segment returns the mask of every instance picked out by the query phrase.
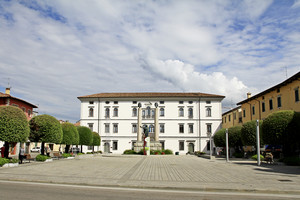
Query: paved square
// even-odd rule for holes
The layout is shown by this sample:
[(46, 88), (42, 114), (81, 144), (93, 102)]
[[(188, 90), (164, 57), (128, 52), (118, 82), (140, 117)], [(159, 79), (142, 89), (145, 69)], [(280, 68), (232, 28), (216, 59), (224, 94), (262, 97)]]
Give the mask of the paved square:
[(228, 163), (223, 159), (209, 160), (193, 156), (126, 156), (121, 155), (117, 156), (97, 156), (90, 158), (84, 158), (69, 160), (64, 159), (46, 163), (41, 163), (37, 162), (24, 164), (14, 168), (0, 168), (0, 180), (13, 180), (62, 183), (107, 186), (166, 188), (213, 190), (268, 191), (287, 192), (300, 193), (300, 167), (294, 167), (278, 165), (268, 165), (256, 166), (254, 161), (246, 160), (233, 161)]

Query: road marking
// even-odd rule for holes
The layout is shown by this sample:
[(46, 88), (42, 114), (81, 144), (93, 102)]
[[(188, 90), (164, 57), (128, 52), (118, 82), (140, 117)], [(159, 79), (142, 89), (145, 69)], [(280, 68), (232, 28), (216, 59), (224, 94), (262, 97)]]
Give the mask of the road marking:
[(141, 188), (119, 187), (115, 186), (117, 187), (110, 186), (108, 187), (104, 186), (100, 186), (78, 185), (64, 184), (48, 183), (32, 182), (16, 181), (0, 180), (0, 183), (5, 183), (7, 184), (12, 183), (16, 184), (33, 185), (50, 186), (55, 187), (59, 186), (60, 187), (79, 188), (86, 189), (96, 189), (125, 191), (146, 192), (170, 193), (187, 194), (203, 194), (207, 195), (238, 196), (244, 196), (265, 197), (294, 198), (300, 199), (300, 195), (296, 194), (284, 194), (264, 193), (255, 193), (245, 191), (245, 192), (238, 191), (236, 192), (229, 192), (223, 191), (225, 192), (215, 191), (196, 191), (177, 189), (168, 189), (162, 188), (164, 189)]

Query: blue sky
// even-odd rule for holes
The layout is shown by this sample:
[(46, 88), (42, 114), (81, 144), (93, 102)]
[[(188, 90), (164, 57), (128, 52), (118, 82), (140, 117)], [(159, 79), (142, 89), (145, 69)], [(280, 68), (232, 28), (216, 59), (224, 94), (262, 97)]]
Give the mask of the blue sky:
[(40, 114), (49, 114), (63, 120), (77, 121), (80, 117), (80, 102), (76, 97), (91, 94), (105, 92), (200, 92), (224, 95), (223, 107), (231, 107), (246, 97), (246, 92), (258, 93), (286, 79), (286, 68), (288, 77), (300, 71), (300, 1), (288, 0), (257, 0), (231, 1), (221, 0), (217, 1), (199, 0), (195, 1), (167, 0), (154, 1), (120, 0), (109, 1), (101, 0), (55, 0), (35, 1), (27, 0), (19, 1), (1, 0), (0, 5), (0, 91), (4, 92), (9, 80), (12, 95), (38, 105)]

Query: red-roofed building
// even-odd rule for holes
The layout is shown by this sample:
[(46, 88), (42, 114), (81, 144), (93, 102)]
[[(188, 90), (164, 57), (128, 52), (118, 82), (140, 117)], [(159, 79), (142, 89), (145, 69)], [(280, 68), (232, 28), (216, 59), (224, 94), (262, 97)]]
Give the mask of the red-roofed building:
[[(23, 110), (28, 120), (30, 120), (36, 112), (34, 110), (35, 108), (39, 108), (37, 106), (24, 100), (14, 97), (10, 95), (10, 88), (6, 88), (6, 89), (5, 93), (0, 92), (0, 106), (5, 105), (15, 106), (18, 107)], [(12, 143), (11, 145), (10, 143), (10, 148), (9, 150), (10, 156), (13, 156), (17, 154), (18, 150), (17, 150), (18, 148), (17, 143)], [(29, 141), (27, 145), (26, 143), (26, 150), (28, 153), (29, 149)], [(0, 144), (3, 143), (0, 140)], [(2, 146), (3, 144), (1, 145)]]

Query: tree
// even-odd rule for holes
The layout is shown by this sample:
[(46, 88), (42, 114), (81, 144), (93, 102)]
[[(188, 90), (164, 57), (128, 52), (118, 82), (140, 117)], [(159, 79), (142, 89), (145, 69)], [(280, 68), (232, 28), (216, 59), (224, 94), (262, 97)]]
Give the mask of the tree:
[[(247, 122), (242, 125), (241, 133), (241, 137), (243, 145), (246, 146), (255, 146), (257, 142), (256, 140), (257, 124), (256, 120), (251, 121)], [(260, 135), (260, 144), (263, 144), (262, 136), (261, 132), (262, 128), (262, 121), (259, 121)]]
[(82, 145), (91, 146), (92, 146), (93, 138), (91, 130), (87, 127), (82, 126), (78, 126), (77, 128), (79, 135), (79, 145), (81, 145), (81, 153), (82, 151)]
[[(241, 137), (241, 126), (236, 126), (228, 129), (228, 143), (229, 147), (237, 147), (235, 148), (242, 146)], [(226, 147), (226, 129), (224, 128), (216, 132), (214, 136), (214, 142), (216, 146), (221, 147)]]
[(30, 141), (37, 142), (42, 142), (41, 151), (42, 156), (44, 153), (44, 144), (47, 143), (53, 143), (60, 144), (63, 136), (63, 133), (61, 125), (59, 121), (53, 117), (49, 115), (43, 114), (45, 115), (41, 115), (33, 117), (29, 122), (30, 128), (30, 135), (29, 137)]
[(299, 120), (300, 118), (299, 113), (295, 113), (297, 112), (290, 110), (286, 110), (288, 111), (281, 111), (273, 113), (267, 117), (264, 121), (262, 125), (262, 133), (263, 139), (265, 144), (279, 145), (283, 145), (283, 153), (286, 155), (295, 153), (295, 149), (300, 146), (299, 145), (299, 140), (300, 124)]
[(93, 138), (92, 147), (93, 145), (93, 153), (94, 151), (94, 147), (96, 146), (100, 146), (101, 140), (100, 135), (96, 132), (92, 132)]
[(7, 159), (8, 158), (9, 152), (9, 143), (14, 142), (25, 142), (29, 135), (29, 131), (30, 133), (28, 122), (26, 116), (22, 110), (14, 106), (0, 106), (0, 140), (5, 141), (5, 150), (4, 155)]
[(215, 134), (213, 138), (214, 142), (214, 144), (218, 147), (225, 147), (226, 145), (226, 129), (224, 128), (219, 130), (215, 133)]
[(67, 122), (62, 124), (63, 135), (62, 144), (66, 144), (65, 152), (68, 153), (69, 151), (70, 145), (73, 145), (74, 143), (78, 143), (78, 133), (77, 128), (71, 123)]
[(228, 139), (229, 147), (232, 147), (237, 148), (242, 146), (243, 144), (242, 145), (241, 134), (241, 128), (243, 127), (239, 126), (233, 126), (235, 127), (230, 127), (228, 130)]

